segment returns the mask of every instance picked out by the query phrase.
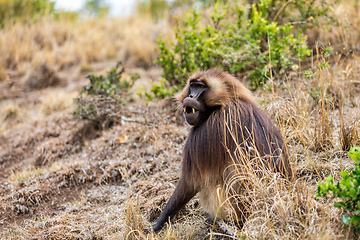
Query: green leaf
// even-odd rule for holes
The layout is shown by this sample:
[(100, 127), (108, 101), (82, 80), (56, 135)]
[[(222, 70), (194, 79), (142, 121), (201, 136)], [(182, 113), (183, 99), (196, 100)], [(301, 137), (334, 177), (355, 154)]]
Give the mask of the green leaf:
[(344, 208), (345, 208), (346, 204), (343, 202), (334, 202), (334, 207), (341, 208), (339, 209)]
[(360, 160), (360, 147), (351, 147), (349, 152), (348, 154), (350, 158), (357, 162), (359, 162)]
[[(354, 232), (360, 231), (360, 187), (359, 189), (360, 181), (359, 167), (355, 167), (352, 171), (348, 170), (344, 170), (338, 174), (343, 178), (340, 181), (334, 184), (332, 175), (328, 176), (323, 183), (318, 182), (318, 188), (317, 197), (321, 196), (325, 197), (330, 190), (333, 194), (332, 198), (335, 197), (340, 197), (344, 201), (334, 202), (334, 206), (341, 209), (344, 209), (350, 212), (350, 215), (343, 215), (342, 220), (346, 226), (353, 224), (354, 228)], [(359, 156), (359, 148), (350, 148), (349, 156), (355, 160), (354, 166), (357, 166), (358, 162), (356, 161)]]
[(343, 223), (347, 225), (350, 225), (351, 221), (351, 217), (347, 216), (348, 215), (343, 215), (342, 218)]

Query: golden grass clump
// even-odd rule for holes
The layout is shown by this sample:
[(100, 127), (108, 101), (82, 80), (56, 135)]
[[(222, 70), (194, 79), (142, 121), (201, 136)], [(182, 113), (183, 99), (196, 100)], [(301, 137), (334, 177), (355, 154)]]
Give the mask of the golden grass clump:
[(23, 107), (19, 106), (19, 104), (12, 102), (11, 102), (6, 101), (1, 104), (0, 105), (0, 132), (2, 132), (10, 128), (10, 129), (17, 125), (24, 123), (25, 120), (28, 115), (28, 110)]
[(49, 115), (55, 112), (61, 111), (67, 109), (71, 109), (74, 107), (73, 104), (73, 99), (78, 95), (78, 91), (69, 92), (62, 90), (48, 90), (50, 91), (45, 92), (42, 97), (42, 103), (40, 106), (41, 112), (46, 115)]
[(33, 180), (38, 177), (48, 172), (48, 170), (44, 168), (30, 168), (32, 169), (25, 170), (12, 174), (11, 178), (14, 183), (19, 186), (23, 185), (24, 184), (28, 181)]
[[(132, 196), (127, 199), (126, 203), (125, 216), (126, 220), (125, 224), (126, 228), (124, 232), (123, 231), (125, 239), (146, 239), (146, 222), (141, 213), (139, 201), (134, 197)], [(149, 232), (152, 230), (148, 228)]]

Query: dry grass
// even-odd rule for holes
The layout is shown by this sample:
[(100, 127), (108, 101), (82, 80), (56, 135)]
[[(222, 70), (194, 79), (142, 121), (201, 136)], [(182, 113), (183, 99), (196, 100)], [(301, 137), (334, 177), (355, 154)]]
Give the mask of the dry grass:
[(74, 91), (70, 92), (63, 89), (53, 89), (45, 89), (40, 92), (38, 92), (31, 98), (35, 98), (27, 102), (21, 102), (16, 99), (12, 100), (7, 100), (0, 103), (0, 133), (4, 133), (9, 132), (16, 129), (20, 129), (30, 122), (39, 119), (57, 112), (66, 111), (70, 111), (74, 108), (73, 104), (73, 100), (77, 95), (79, 91)]
[(313, 29), (307, 31), (309, 43), (311, 46), (315, 46), (316, 42), (317, 42), (322, 46), (328, 45), (330, 42), (336, 51), (347, 55), (351, 52), (360, 50), (359, 34), (360, 32), (360, 21), (359, 17), (360, 9), (359, 2), (355, 0), (343, 0), (336, 4), (332, 10), (334, 14), (334, 20), (338, 23), (337, 26), (320, 26)]
[(265, 108), (275, 119), (288, 144), (296, 177), (295, 181), (287, 184), (269, 174), (263, 179), (254, 180), (256, 176), (250, 177), (251, 185), (256, 186), (250, 194), (252, 202), (257, 203), (251, 206), (251, 214), (241, 232), (250, 238), (273, 239), (356, 239), (349, 228), (342, 231), (341, 212), (333, 207), (332, 204), (321, 201), (315, 198), (317, 190), (317, 182), (330, 174), (337, 176), (340, 170), (352, 168), (351, 163), (345, 153), (351, 146), (360, 144), (359, 132), (360, 114), (360, 105), (359, 85), (352, 80), (360, 77), (359, 63), (354, 55), (354, 60), (347, 61), (336, 61), (332, 68), (318, 72), (313, 79), (295, 82), (289, 82), (285, 84), (273, 95), (262, 93), (261, 97), (266, 99)]
[[(227, 190), (227, 199), (235, 199), (245, 207), (244, 211), (247, 216), (243, 226), (238, 228), (236, 223), (221, 223), (220, 225), (229, 237), (237, 239), (243, 237), (250, 239), (316, 239), (320, 236), (331, 239), (344, 237), (338, 220), (340, 216), (338, 211), (329, 206), (324, 207), (323, 203), (315, 199), (316, 187), (316, 182), (309, 181), (309, 176), (302, 178), (296, 178), (290, 182), (269, 170), (267, 166), (263, 164), (261, 158), (250, 159), (249, 156), (242, 154), (241, 149), (238, 149), (235, 162), (242, 163), (234, 165), (238, 176), (230, 179), (226, 182)], [(236, 186), (242, 186), (243, 190), (240, 194), (234, 195), (234, 188), (239, 188)]]
[(26, 182), (33, 180), (38, 177), (44, 174), (47, 170), (48, 169), (42, 168), (31, 168), (31, 169), (18, 172), (14, 173), (11, 177), (11, 178), (15, 185), (21, 186), (22, 185)]
[(21, 125), (24, 122), (28, 115), (28, 112), (26, 108), (22, 107), (15, 103), (10, 101), (4, 101), (0, 106), (0, 132), (4, 132), (6, 130), (10, 128), (10, 129), (17, 125)]
[(40, 111), (45, 115), (49, 115), (55, 112), (62, 111), (66, 109), (68, 109), (73, 110), (74, 106), (73, 105), (73, 99), (78, 95), (77, 91), (70, 92), (62, 90), (47, 90), (43, 95), (41, 98), (42, 103), (40, 106)]
[(7, 70), (4, 63), (0, 62), (0, 82), (1, 82), (5, 81), (9, 79), (7, 72)]
[(124, 19), (112, 19), (108, 18), (92, 19), (87, 19), (79, 21), (73, 21), (64, 19), (57, 21), (49, 19), (45, 19), (35, 24), (18, 24), (7, 26), (0, 30), (0, 54), (4, 60), (0, 62), (1, 81), (5, 79), (4, 72), (7, 69), (12, 69), (24, 75), (29, 68), (36, 68), (46, 63), (50, 66), (62, 69), (71, 66), (81, 64), (87, 64), (96, 61), (102, 61), (110, 59), (122, 60), (134, 66), (149, 67), (157, 55), (154, 50), (156, 47), (156, 37), (161, 33), (168, 31), (168, 26), (164, 21), (155, 25), (150, 18), (135, 16)]

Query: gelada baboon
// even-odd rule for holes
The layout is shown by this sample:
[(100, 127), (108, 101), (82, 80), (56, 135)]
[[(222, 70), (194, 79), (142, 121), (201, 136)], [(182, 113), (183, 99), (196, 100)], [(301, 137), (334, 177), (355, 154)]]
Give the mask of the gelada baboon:
[[(255, 171), (261, 172), (261, 166), (266, 165), (268, 170), (280, 173), (284, 178), (291, 179), (292, 172), (288, 159), (287, 150), (280, 133), (263, 110), (259, 108), (251, 92), (246, 88), (234, 77), (217, 69), (211, 69), (207, 71), (200, 71), (191, 76), (183, 90), (176, 97), (182, 104), (185, 119), (192, 127), (183, 151), (182, 172), (180, 179), (174, 192), (167, 203), (153, 230), (157, 233), (167, 221), (171, 220), (174, 216), (195, 194), (200, 193), (199, 197), (201, 205), (213, 218), (226, 220), (229, 215), (224, 203), (224, 192), (230, 188), (226, 184), (227, 179), (236, 179), (243, 166), (252, 159), (262, 159), (258, 161), (253, 161), (251, 165)], [(244, 220), (246, 216), (243, 203), (236, 202), (236, 197), (229, 201), (238, 222)], [(233, 183), (233, 193), (242, 195), (241, 189), (244, 189), (244, 181), (236, 187)]]

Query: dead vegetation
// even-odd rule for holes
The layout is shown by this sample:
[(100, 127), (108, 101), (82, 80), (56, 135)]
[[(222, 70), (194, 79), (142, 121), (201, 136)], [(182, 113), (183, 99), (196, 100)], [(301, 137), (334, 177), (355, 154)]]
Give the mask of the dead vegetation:
[(1, 30), (0, 45), (0, 52), (3, 57), (0, 63), (1, 69), (10, 69), (16, 71), (21, 75), (26, 73), (30, 67), (35, 68), (41, 67), (46, 63), (49, 68), (63, 69), (74, 65), (91, 63), (95, 61), (101, 61), (112, 59), (127, 61), (134, 66), (145, 67), (151, 66), (153, 61), (157, 56), (154, 50), (156, 46), (156, 36), (167, 29), (167, 25), (163, 22), (156, 24), (150, 19), (134, 16), (126, 19), (112, 19), (108, 18), (92, 19), (81, 21), (64, 20), (58, 21), (50, 19), (46, 19), (36, 24), (18, 24), (6, 26)]
[[(167, 25), (163, 23), (154, 24), (147, 20), (133, 17), (125, 20), (111, 19), (89, 20), (85, 23), (46, 21), (33, 25), (15, 25), (0, 30), (0, 53), (4, 60), (0, 62), (0, 239), (7, 239), (256, 239), (358, 239), (349, 229), (342, 229), (341, 212), (326, 201), (315, 198), (317, 183), (330, 174), (339, 179), (338, 171), (353, 167), (346, 153), (350, 146), (360, 145), (360, 60), (357, 50), (344, 57), (342, 53), (332, 56), (331, 67), (306, 80), (301, 71), (293, 80), (282, 83), (271, 92), (256, 92), (257, 99), (280, 129), (288, 144), (291, 161), (296, 177), (294, 182), (288, 183), (268, 172), (263, 179), (250, 172), (248, 191), (244, 200), (249, 202), (248, 217), (242, 229), (232, 223), (215, 223), (206, 221), (207, 216), (200, 207), (197, 198), (193, 199), (168, 227), (158, 235), (151, 232), (151, 228), (174, 189), (179, 176), (182, 148), (188, 132), (188, 128), (170, 106), (162, 102), (146, 104), (141, 100), (126, 104), (111, 111), (123, 117), (110, 128), (100, 128), (91, 122), (77, 120), (69, 114), (73, 109), (72, 101), (85, 81), (85, 72), (91, 69), (98, 72), (114, 66), (113, 62), (107, 62), (101, 67), (94, 62), (111, 59), (124, 60), (130, 66), (150, 67), (155, 56), (155, 38)], [(359, 9), (349, 7), (345, 2), (342, 7), (340, 17), (348, 16), (348, 24), (333, 31), (340, 34), (347, 49), (356, 49), (358, 38)], [(138, 84), (158, 79), (161, 74), (150, 69), (142, 73)], [(324, 42), (331, 38), (320, 31)]]

